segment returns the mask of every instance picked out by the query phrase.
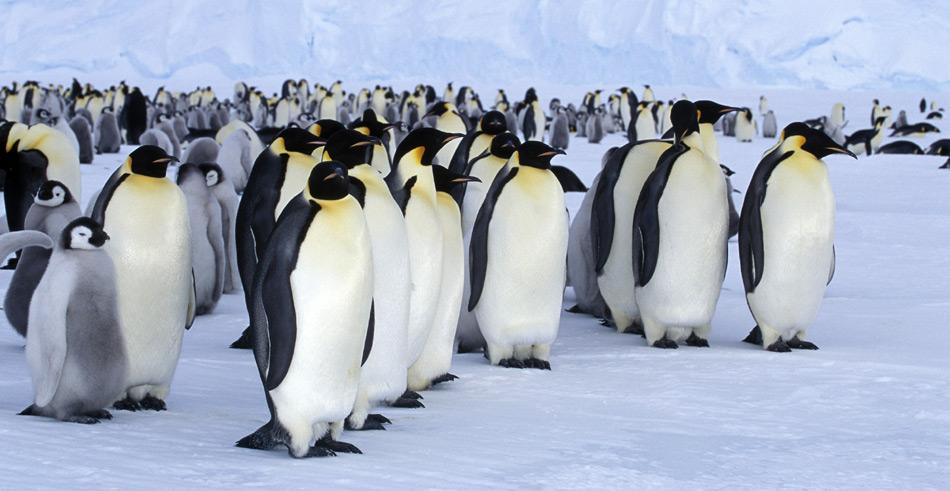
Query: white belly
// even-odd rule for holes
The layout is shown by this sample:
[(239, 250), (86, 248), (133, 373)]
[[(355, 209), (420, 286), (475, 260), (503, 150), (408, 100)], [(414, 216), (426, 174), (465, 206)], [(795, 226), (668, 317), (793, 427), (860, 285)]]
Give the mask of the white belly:
[(333, 204), (334, 209), (318, 211), (300, 248), (296, 267), (290, 276), (296, 317), (296, 336), (294, 354), (287, 373), (279, 386), (270, 391), (279, 418), (292, 429), (302, 423), (311, 424), (339, 421), (345, 418), (352, 409), (356, 395), (373, 291), (373, 272), (371, 247), (363, 216), (355, 199)]
[(745, 120), (743, 116), (736, 117), (735, 135), (737, 140), (742, 141), (751, 141), (755, 135), (755, 128), (753, 123)]
[(763, 276), (753, 293), (747, 296), (750, 308), (757, 321), (789, 336), (808, 327), (814, 320), (821, 303), (832, 267), (835, 205), (826, 170), (804, 173), (782, 163), (773, 172), (768, 183), (768, 191), (761, 208), (764, 254)]
[(679, 158), (674, 166), (658, 205), (660, 229), (659, 250), (654, 274), (646, 286), (637, 289), (637, 301), (643, 317), (668, 327), (698, 327), (708, 325), (713, 316), (720, 291), (726, 264), (728, 229), (728, 199), (725, 179), (718, 166), (700, 152), (690, 151)]
[(642, 140), (651, 139), (656, 137), (656, 130), (653, 118), (649, 111), (641, 111), (637, 119), (635, 126), (637, 133), (637, 139)]
[(442, 245), (443, 241), (440, 222), (433, 199), (420, 195), (413, 195), (406, 208), (406, 218), (410, 256), (409, 260), (412, 285), (411, 289), (410, 316), (408, 330), (408, 364), (411, 365), (420, 355), (432, 326), (441, 291)]
[(557, 336), (563, 292), (566, 278), (566, 257), (568, 238), (566, 212), (563, 193), (557, 180), (548, 172), (523, 167), (516, 178), (509, 182), (496, 203), (489, 228), (488, 245), (488, 261), (483, 291), (475, 311), (482, 332), (490, 343), (502, 345), (531, 345), (552, 343)]

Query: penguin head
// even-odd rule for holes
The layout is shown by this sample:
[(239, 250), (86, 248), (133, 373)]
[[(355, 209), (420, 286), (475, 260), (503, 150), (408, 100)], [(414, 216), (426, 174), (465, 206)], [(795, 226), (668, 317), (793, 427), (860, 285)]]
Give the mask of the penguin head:
[(493, 137), (489, 150), (492, 155), (506, 160), (510, 158), (512, 154), (516, 151), (521, 143), (518, 137), (512, 133), (503, 133)]
[(462, 137), (464, 135), (444, 132), (437, 129), (429, 127), (424, 127), (413, 130), (399, 143), (392, 161), (397, 164), (404, 156), (414, 152), (419, 153), (419, 160), (422, 165), (431, 165), (439, 150), (446, 144), (451, 141)]
[(329, 119), (321, 119), (310, 125), (307, 130), (309, 132), (313, 135), (318, 137), (322, 140), (325, 141), (336, 132), (345, 128), (342, 124), (337, 121)]
[(106, 241), (110, 239), (100, 224), (91, 218), (87, 217), (79, 217), (68, 224), (64, 229), (60, 237), (60, 243), (62, 248), (68, 250), (72, 249), (89, 250), (97, 249), (103, 246)]
[(126, 162), (128, 163), (132, 173), (149, 177), (158, 178), (165, 178), (168, 166), (173, 161), (179, 161), (174, 156), (168, 155), (162, 148), (152, 145), (143, 145), (134, 150), (129, 156)]
[(554, 156), (567, 154), (563, 150), (555, 149), (541, 141), (530, 140), (521, 144), (517, 149), (518, 162), (522, 166), (532, 167), (542, 169), (549, 169)]
[(306, 193), (309, 198), (319, 200), (339, 200), (347, 196), (349, 192), (349, 182), (346, 166), (339, 162), (335, 161), (326, 161), (317, 164), (312, 170), (308, 180)]
[(54, 180), (49, 180), (42, 183), (38, 189), (34, 199), (34, 203), (41, 206), (50, 207), (56, 207), (68, 202), (74, 201), (70, 191), (62, 182)]
[(206, 183), (209, 188), (215, 186), (223, 181), (224, 174), (222, 169), (217, 163), (203, 163), (198, 165), (200, 169), (204, 174)]
[(439, 117), (446, 113), (450, 113), (459, 114), (453, 103), (441, 101), (434, 104), (423, 117), (422, 119), (432, 116)]
[(335, 132), (327, 141), (325, 148), (324, 159), (336, 161), (344, 164), (348, 169), (371, 161), (373, 145), (380, 140), (355, 130), (343, 130)]
[(433, 166), (432, 169), (436, 192), (451, 193), (455, 187), (468, 182), (481, 182), (480, 178), (455, 173), (441, 166)]
[[(316, 149), (324, 144), (325, 140), (321, 137), (298, 127), (293, 126), (286, 128), (279, 133), (275, 139), (275, 143), (271, 144), (279, 149), (282, 141), (282, 146), (284, 151), (301, 153), (307, 155), (312, 154)], [(279, 151), (275, 153), (284, 153)]]
[(530, 87), (526, 92), (523, 101), (526, 104), (530, 104), (533, 102), (538, 101), (538, 97), (534, 88)]
[(840, 145), (832, 139), (823, 131), (814, 129), (801, 122), (794, 122), (784, 128), (780, 137), (781, 141), (791, 141), (799, 146), (801, 149), (810, 153), (819, 159), (831, 154), (838, 153), (848, 155), (853, 158), (857, 158), (855, 154)]
[(674, 139), (678, 142), (687, 136), (698, 131), (698, 110), (693, 102), (686, 100), (680, 100), (673, 105), (670, 111), (670, 119), (673, 127)]
[(481, 132), (491, 135), (497, 135), (507, 131), (507, 123), (504, 114), (497, 110), (493, 110), (485, 113), (482, 117), (479, 124)]
[(392, 128), (399, 127), (402, 123), (385, 123), (379, 120), (375, 111), (371, 108), (367, 108), (361, 117), (350, 124), (350, 129), (356, 130), (364, 134), (378, 138), (382, 138), (386, 131)]
[(875, 129), (882, 127), (885, 123), (887, 118), (883, 117), (879, 117), (875, 119), (874, 125)]
[(714, 124), (725, 114), (739, 110), (739, 108), (722, 105), (710, 100), (701, 100), (694, 103), (698, 112), (698, 123)]

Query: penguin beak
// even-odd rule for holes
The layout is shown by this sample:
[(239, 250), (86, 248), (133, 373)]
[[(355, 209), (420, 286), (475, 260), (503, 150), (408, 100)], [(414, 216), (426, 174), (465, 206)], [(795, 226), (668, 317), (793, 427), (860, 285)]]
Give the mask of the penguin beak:
[(389, 124), (383, 126), (382, 130), (383, 132), (387, 131), (391, 129), (401, 129), (403, 123), (401, 122), (398, 122)]
[(452, 183), (479, 182), (483, 182), (479, 178), (472, 176), (461, 176), (461, 175), (456, 177), (451, 180)]
[(719, 113), (721, 114), (725, 114), (730, 112), (739, 111), (740, 109), (736, 107), (731, 107), (725, 106), (720, 109)]
[(566, 152), (562, 150), (558, 149), (553, 149), (555, 150), (544, 152), (539, 154), (538, 157), (552, 157), (556, 155), (566, 155)]
[(368, 145), (373, 145), (375, 141), (367, 140), (365, 141), (360, 141), (355, 143), (350, 146), (350, 148), (355, 148), (364, 147)]
[(443, 140), (442, 145), (444, 145), (453, 140), (455, 140), (463, 137), (465, 135), (457, 134), (450, 134)]
[(172, 156), (168, 156), (161, 158), (157, 159), (152, 162), (154, 164), (167, 164), (174, 161), (175, 162), (181, 162), (176, 158)]
[(307, 143), (311, 145), (314, 147), (314, 148), (325, 145), (326, 141), (321, 139), (310, 142)]
[(505, 143), (500, 147), (505, 148), (517, 148), (517, 147), (514, 142), (509, 140), (509, 141)]

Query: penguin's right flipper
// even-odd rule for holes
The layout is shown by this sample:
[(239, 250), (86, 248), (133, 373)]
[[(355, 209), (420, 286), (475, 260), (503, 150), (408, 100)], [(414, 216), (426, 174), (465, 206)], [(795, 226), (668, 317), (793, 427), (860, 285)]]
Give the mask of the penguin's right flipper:
[(371, 304), (371, 308), (369, 318), (367, 331), (364, 343), (363, 356), (362, 354), (361, 366), (364, 365), (371, 353), (374, 339), (375, 323), (375, 304), (374, 300)]
[(468, 156), (471, 146), (471, 145), (477, 136), (483, 133), (482, 131), (471, 131), (464, 136), (460, 141), (452, 157), (448, 166), (447, 165), (448, 170), (456, 174), (469, 174), (466, 172), (468, 161)]
[(615, 223), (614, 196), (614, 189), (619, 179), (623, 164), (629, 151), (636, 144), (628, 143), (610, 152), (599, 178), (593, 199), (590, 218), (590, 232), (595, 265), (595, 273), (601, 274), (611, 252)]
[(636, 286), (646, 286), (652, 277), (659, 257), (660, 229), (659, 213), (658, 206), (674, 164), (678, 157), (690, 150), (688, 146), (680, 142), (667, 149), (659, 158), (655, 169), (646, 180), (644, 184), (636, 205), (633, 224), (633, 249)]
[(742, 341), (746, 343), (754, 344), (759, 346), (763, 343), (762, 335), (760, 327), (757, 324)]
[(90, 217), (100, 224), (104, 226), (104, 215), (107, 207), (116, 190), (128, 176), (129, 174), (123, 172), (123, 166), (119, 166), (110, 176), (99, 193), (91, 213)]
[(587, 192), (588, 188), (575, 173), (565, 166), (551, 165), (550, 169), (559, 182), (564, 192)]
[(517, 175), (519, 168), (515, 166), (504, 175), (499, 174), (493, 181), (477, 214), (473, 228), (470, 249), (471, 291), (468, 306), (468, 311), (472, 311), (478, 303), (483, 289), (487, 270), (488, 254), (488, 234), (495, 205), (505, 186), (509, 182)]
[(772, 172), (778, 164), (793, 155), (792, 150), (781, 154), (777, 148), (762, 159), (754, 172), (744, 199), (739, 221), (739, 234), (738, 247), (740, 255), (740, 267), (745, 290), (747, 294), (753, 292), (761, 279), (764, 271), (764, 246), (761, 217), (761, 206), (765, 199), (767, 182)]

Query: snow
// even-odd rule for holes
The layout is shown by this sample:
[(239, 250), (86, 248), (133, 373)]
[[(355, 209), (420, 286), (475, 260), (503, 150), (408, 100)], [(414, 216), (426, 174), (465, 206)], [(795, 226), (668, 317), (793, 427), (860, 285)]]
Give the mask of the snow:
[[(360, 447), (365, 454), (297, 461), (281, 450), (262, 452), (235, 448), (232, 444), (267, 420), (267, 410), (251, 352), (226, 349), (247, 323), (241, 295), (225, 295), (214, 314), (199, 318), (187, 335), (166, 412), (113, 412), (115, 419), (91, 427), (17, 415), (32, 399), (22, 340), (8, 326), (0, 326), (0, 434), (0, 475), (7, 488), (152, 488), (313, 487), (372, 489), (576, 488), (695, 489), (942, 489), (950, 476), (950, 357), (946, 356), (950, 307), (950, 200), (946, 200), (950, 171), (936, 170), (947, 158), (889, 155), (853, 160), (836, 156), (827, 159), (837, 199), (837, 271), (809, 338), (822, 347), (820, 351), (774, 354), (740, 342), (753, 324), (743, 297), (735, 242), (730, 243), (730, 262), (708, 349), (683, 347), (674, 351), (647, 348), (639, 336), (617, 334), (589, 317), (564, 312), (550, 372), (489, 367), (479, 354), (456, 355), (452, 371), (461, 379), (424, 393), (426, 409), (379, 409), (395, 422), (384, 432), (346, 432), (343, 439)], [(686, 89), (689, 96), (754, 107), (761, 92), (767, 95), (781, 123), (826, 113), (838, 99), (847, 104), (851, 131), (867, 126), (871, 94), (860, 92)], [(758, 138), (746, 145), (720, 136), (721, 159), (733, 168), (735, 188), (743, 191), (762, 153), (773, 141)], [(562, 161), (589, 183), (598, 170), (602, 152), (624, 142), (616, 133), (597, 146), (575, 138)], [(87, 200), (132, 147), (123, 147), (123, 154), (101, 155), (82, 171)], [(915, 106), (921, 94), (877, 91), (874, 96), (920, 120)], [(577, 102), (582, 91), (540, 93)], [(685, 89), (660, 87), (658, 97), (676, 97)], [(9, 282), (11, 271), (0, 271), (0, 290)], [(567, 197), (572, 212), (580, 204), (580, 194)], [(946, 101), (950, 94), (925, 94)], [(564, 307), (574, 304), (568, 289)], [(917, 141), (924, 146), (937, 137)]]
[(234, 79), (275, 88), (287, 76), (331, 81), (340, 77), (353, 84), (390, 83), (406, 87), (422, 79), (439, 87), (449, 81), (505, 86), (551, 80), (570, 85), (636, 84), (843, 89), (873, 89), (877, 88), (943, 90), (950, 88), (950, 72), (934, 47), (950, 45), (950, 6), (942, 0), (851, 0), (829, 1), (741, 0), (726, 3), (716, 0), (640, 0), (621, 2), (606, 0), (481, 2), (396, 0), (365, 5), (339, 0), (319, 2), (234, 0), (225, 2), (206, 0), (141, 2), (133, 8), (124, 0), (26, 2), (0, 0), (4, 14), (0, 19), (0, 80), (31, 78), (67, 84), (73, 76), (98, 85), (111, 85), (122, 79), (151, 90), (164, 83), (182, 90), (208, 84), (228, 95)]

